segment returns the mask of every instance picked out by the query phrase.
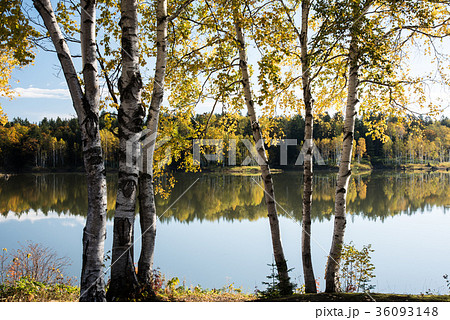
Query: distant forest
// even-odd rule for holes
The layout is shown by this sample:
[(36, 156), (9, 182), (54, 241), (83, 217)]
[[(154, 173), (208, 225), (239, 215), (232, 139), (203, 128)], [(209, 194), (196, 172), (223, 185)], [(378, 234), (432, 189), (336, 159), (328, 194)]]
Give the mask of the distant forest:
[[(82, 169), (83, 165), (81, 150), (81, 134), (77, 119), (44, 119), (35, 125), (26, 120), (16, 118), (0, 127), (0, 168), (4, 171), (14, 171), (44, 169)], [(429, 118), (419, 118), (408, 124), (398, 124), (396, 119), (389, 119), (385, 124), (385, 139), (371, 137), (368, 127), (358, 118), (355, 123), (354, 156), (355, 161), (370, 163), (375, 167), (391, 167), (409, 163), (433, 163), (450, 161), (450, 119), (444, 117), (435, 122)], [(314, 127), (314, 140), (327, 166), (336, 166), (339, 161), (342, 141), (343, 119), (339, 113), (333, 116), (326, 114), (316, 119)], [(224, 116), (203, 114), (191, 118), (192, 123), (203, 128), (197, 138), (218, 139), (236, 138), (252, 140), (250, 124), (247, 117), (239, 115), (234, 116), (233, 135), (229, 135), (224, 128)], [(270, 128), (270, 136), (298, 140), (297, 146), (288, 146), (288, 165), (294, 165), (301, 149), (304, 132), (304, 118), (300, 116), (273, 118)], [(118, 168), (118, 156), (117, 119), (104, 112), (100, 118), (101, 138), (107, 168)], [(270, 165), (276, 167), (280, 166), (280, 145), (269, 145), (268, 149)], [(241, 142), (237, 144), (237, 165), (250, 154)], [(176, 169), (183, 160), (179, 156), (171, 162), (168, 168)], [(192, 143), (184, 143), (185, 154), (192, 153)], [(223, 162), (215, 165), (227, 165), (227, 152), (225, 150)], [(177, 126), (177, 118), (171, 118), (172, 126)], [(185, 135), (184, 139), (192, 139), (196, 137)], [(180, 130), (185, 127), (185, 123), (180, 123)], [(201, 165), (208, 165), (205, 161)]]

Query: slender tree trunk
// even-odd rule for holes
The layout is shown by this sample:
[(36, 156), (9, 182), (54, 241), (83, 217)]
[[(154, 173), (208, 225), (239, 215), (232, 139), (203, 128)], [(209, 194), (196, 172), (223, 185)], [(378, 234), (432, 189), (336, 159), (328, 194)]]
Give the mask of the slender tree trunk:
[(155, 200), (154, 197), (153, 181), (152, 174), (142, 173), (139, 178), (139, 186), (140, 220), (141, 232), (143, 232), (141, 241), (142, 245), (140, 256), (138, 263), (138, 277), (141, 287), (150, 284), (152, 277), (156, 231), (156, 221), (157, 221)]
[(346, 110), (344, 124), (344, 134), (342, 150), (338, 176), (335, 193), (335, 214), (334, 229), (331, 248), (328, 258), (325, 277), (326, 279), (326, 292), (335, 292), (339, 291), (339, 282), (338, 275), (345, 230), (346, 224), (346, 200), (349, 182), (351, 175), (351, 164), (354, 133), (354, 129), (356, 114), (355, 107), (358, 102), (357, 96), (358, 78), (358, 68), (359, 70), (358, 58), (359, 52), (356, 38), (353, 36), (350, 43), (349, 54), (349, 73), (348, 92)]
[(281, 239), (279, 224), (272, 179), (270, 170), (266, 156), (261, 132), (255, 111), (250, 86), (250, 79), (248, 71), (244, 36), (239, 21), (239, 16), (235, 13), (235, 27), (237, 36), (237, 40), (239, 48), (239, 63), (242, 76), (242, 81), (245, 99), (251, 124), (254, 141), (259, 156), (258, 163), (260, 167), (265, 190), (265, 200), (268, 211), (268, 215), (271, 231), (273, 249), (275, 261), (277, 268), (281, 292), (284, 296), (293, 292), (288, 273), (287, 263), (284, 256)]
[(99, 92), (95, 48), (95, 1), (81, 1), (81, 5), (84, 9), (81, 14), (81, 43), (83, 62), (83, 74), (85, 89), (84, 94), (71, 58), (71, 54), (57, 23), (50, 0), (33, 0), (34, 5), (42, 18), (57, 52), (78, 118), (80, 124), (82, 136), (82, 146), (85, 169), (87, 174), (88, 200), (88, 209), (85, 227), (83, 231), (83, 251), (80, 301), (105, 301), (105, 290), (103, 269), (104, 243), (106, 235), (106, 213), (107, 209), (106, 186), (106, 180), (99, 129)]
[(308, 41), (307, 30), (308, 32), (308, 20), (310, 5), (310, 0), (302, 1), (302, 20), (300, 38), (301, 52), (302, 72), (303, 98), (305, 106), (305, 126), (304, 137), (307, 148), (304, 158), (304, 164), (303, 181), (304, 185), (302, 223), (302, 258), (305, 286), (305, 293), (317, 293), (316, 283), (313, 269), (311, 253), (311, 212), (313, 185), (313, 100), (311, 92), (310, 63), (307, 45)]
[[(137, 0), (121, 0), (121, 16), (120, 25), (122, 29), (122, 72), (119, 82), (120, 99), (121, 103), (118, 114), (119, 130), (119, 175), (114, 228), (110, 287), (107, 293), (107, 301), (127, 300), (135, 294), (138, 288), (138, 282), (136, 274), (133, 255), (134, 227), (139, 170), (137, 158), (138, 154), (132, 150), (127, 150), (128, 142), (133, 141), (142, 130), (144, 111), (141, 101), (142, 80), (139, 68), (138, 35)], [(132, 163), (127, 163), (127, 153), (132, 159)]]
[(151, 138), (149, 144), (143, 146), (143, 167), (139, 177), (140, 222), (142, 234), (142, 247), (138, 265), (138, 277), (140, 282), (144, 285), (150, 283), (153, 263), (156, 232), (156, 210), (153, 183), (153, 159), (158, 128), (160, 108), (163, 101), (164, 93), (164, 84), (167, 56), (167, 28), (168, 24), (167, 9), (167, 0), (157, 0), (157, 9), (156, 13), (157, 19), (157, 37), (156, 41), (157, 47), (156, 64), (152, 96), (149, 111), (147, 122), (148, 134)]
[(180, 5), (173, 15), (167, 16), (167, 0), (157, 0), (156, 16), (157, 18), (157, 37), (156, 42), (157, 46), (156, 63), (152, 96), (148, 116), (146, 124), (147, 126), (146, 139), (149, 143), (143, 144), (143, 153), (142, 170), (139, 176), (139, 186), (140, 224), (142, 233), (142, 247), (138, 265), (138, 278), (141, 284), (145, 286), (151, 282), (156, 232), (156, 219), (157, 221), (153, 182), (153, 163), (156, 139), (157, 135), (160, 110), (163, 101), (164, 93), (164, 83), (166, 71), (167, 53), (167, 36), (168, 22), (174, 19), (185, 10), (188, 5), (194, 0), (186, 0)]

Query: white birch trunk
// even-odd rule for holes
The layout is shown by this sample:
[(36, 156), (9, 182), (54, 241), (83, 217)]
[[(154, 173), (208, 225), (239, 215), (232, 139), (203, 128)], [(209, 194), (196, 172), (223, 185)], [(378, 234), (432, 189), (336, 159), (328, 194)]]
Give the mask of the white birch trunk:
[(271, 233), (274, 257), (277, 268), (281, 292), (284, 296), (293, 292), (288, 273), (287, 263), (285, 259), (282, 245), (278, 217), (275, 200), (272, 177), (265, 153), (264, 145), (257, 117), (255, 112), (250, 85), (250, 78), (248, 70), (244, 36), (239, 22), (239, 18), (235, 15), (235, 27), (237, 36), (237, 40), (239, 48), (239, 63), (242, 76), (242, 81), (245, 99), (251, 124), (253, 136), (258, 154), (260, 158), (258, 162), (260, 168), (265, 190), (265, 200), (268, 211), (268, 215)]
[(346, 224), (346, 200), (349, 182), (351, 175), (351, 164), (354, 134), (355, 117), (357, 113), (355, 109), (358, 102), (357, 96), (358, 78), (358, 71), (359, 67), (358, 60), (359, 55), (356, 37), (352, 37), (349, 49), (349, 73), (348, 92), (346, 110), (344, 124), (344, 134), (341, 158), (335, 192), (335, 213), (334, 228), (331, 248), (328, 258), (325, 277), (326, 279), (326, 292), (335, 292), (339, 291), (338, 275), (345, 230)]
[(83, 75), (85, 86), (84, 94), (71, 58), (71, 54), (57, 22), (50, 0), (34, 0), (33, 3), (42, 18), (57, 52), (78, 118), (82, 133), (82, 146), (85, 169), (87, 174), (88, 200), (88, 209), (85, 227), (83, 231), (83, 253), (80, 301), (105, 301), (105, 288), (103, 274), (104, 241), (106, 236), (106, 213), (107, 209), (106, 188), (106, 179), (99, 130), (99, 92), (97, 74), (95, 38), (95, 1), (81, 1), (81, 5), (84, 9), (81, 14), (81, 36), (83, 63)]
[(303, 180), (304, 186), (303, 201), (302, 224), (302, 258), (305, 286), (305, 293), (317, 293), (317, 289), (312, 262), (311, 251), (311, 212), (313, 185), (313, 100), (311, 92), (310, 64), (307, 45), (308, 41), (308, 20), (310, 5), (310, 0), (302, 1), (302, 18), (300, 38), (302, 71), (303, 98), (305, 106), (305, 127), (304, 138), (307, 149), (304, 158), (304, 165)]
[[(142, 81), (139, 66), (138, 35), (137, 0), (121, 0), (121, 16), (120, 25), (122, 29), (122, 73), (119, 80), (120, 106), (118, 114), (119, 130), (119, 175), (116, 208), (114, 219), (114, 229), (112, 255), (111, 280), (107, 296), (108, 301), (127, 300), (134, 296), (138, 289), (138, 282), (136, 274), (133, 255), (134, 229), (137, 189), (139, 173), (137, 155), (134, 150), (127, 150), (127, 143), (141, 132), (145, 112), (141, 102)], [(131, 154), (132, 162), (127, 164), (127, 152)]]
[(148, 145), (144, 146), (143, 151), (143, 170), (140, 174), (139, 179), (139, 185), (140, 191), (139, 195), (140, 211), (140, 219), (141, 231), (145, 232), (142, 236), (142, 247), (138, 265), (138, 277), (141, 284), (145, 285), (150, 283), (152, 272), (156, 232), (156, 210), (153, 183), (153, 173), (152, 169), (154, 152), (158, 127), (160, 108), (162, 104), (164, 95), (164, 82), (166, 69), (167, 53), (166, 49), (167, 45), (167, 28), (168, 24), (167, 7), (167, 0), (157, 0), (157, 9), (156, 13), (157, 21), (157, 36), (156, 41), (157, 49), (155, 73), (152, 96), (149, 111), (147, 122), (148, 134), (155, 139)]

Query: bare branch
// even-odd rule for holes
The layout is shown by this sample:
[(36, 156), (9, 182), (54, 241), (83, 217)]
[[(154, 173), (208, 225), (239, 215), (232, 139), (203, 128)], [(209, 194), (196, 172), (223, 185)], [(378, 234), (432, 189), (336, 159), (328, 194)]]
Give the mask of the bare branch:
[(104, 61), (100, 52), (98, 44), (96, 44), (96, 49), (98, 57), (98, 61), (101, 69), (105, 78), (109, 93), (115, 104), (118, 104), (118, 100), (114, 91), (114, 87), (106, 71), (106, 69), (104, 65)]

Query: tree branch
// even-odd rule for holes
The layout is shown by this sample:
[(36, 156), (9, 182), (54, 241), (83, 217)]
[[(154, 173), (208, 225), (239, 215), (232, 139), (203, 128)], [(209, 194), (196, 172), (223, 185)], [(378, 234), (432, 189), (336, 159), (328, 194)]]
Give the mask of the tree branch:
[(175, 12), (171, 15), (167, 17), (168, 22), (170, 22), (177, 18), (184, 10), (187, 6), (193, 2), (195, 0), (187, 0), (182, 4), (181, 4)]
[(99, 49), (99, 47), (97, 43), (96, 45), (96, 49), (98, 56), (98, 61), (101, 69), (105, 78), (109, 93), (115, 104), (119, 104), (119, 103), (114, 91), (114, 87), (107, 73), (104, 65), (103, 58)]

